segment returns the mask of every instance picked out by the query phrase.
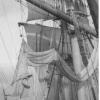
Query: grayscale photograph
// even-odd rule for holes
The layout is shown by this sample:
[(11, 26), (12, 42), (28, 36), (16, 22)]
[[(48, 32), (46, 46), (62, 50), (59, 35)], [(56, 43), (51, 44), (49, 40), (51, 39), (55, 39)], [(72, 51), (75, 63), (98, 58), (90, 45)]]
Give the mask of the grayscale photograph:
[(98, 26), (99, 22), (98, 14), (99, 0), (0, 0), (0, 100), (99, 100), (99, 50), (99, 30)]

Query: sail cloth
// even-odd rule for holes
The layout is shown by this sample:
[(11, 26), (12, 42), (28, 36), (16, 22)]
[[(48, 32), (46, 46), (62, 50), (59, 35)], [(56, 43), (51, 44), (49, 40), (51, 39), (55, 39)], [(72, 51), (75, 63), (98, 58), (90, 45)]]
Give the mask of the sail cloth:
[(81, 12), (86, 13), (87, 12), (86, 7), (86, 2), (83, 0), (73, 0), (73, 3), (75, 10), (79, 11), (83, 11)]
[[(30, 49), (28, 49), (27, 43), (24, 42), (24, 47), (26, 47), (26, 51), (25, 51), (27, 55), (25, 56), (27, 57), (24, 56), (25, 59), (24, 60), (20, 65), (19, 69), (25, 69), (22, 67), (30, 65), (34, 67), (41, 67), (41, 65), (44, 66), (47, 64), (48, 64), (54, 61), (54, 64), (56, 61), (56, 66), (59, 68), (63, 75), (70, 79), (70, 80), (75, 81), (84, 81), (88, 79), (89, 78), (87, 71), (87, 68), (89, 72), (90, 72), (89, 74), (91, 76), (96, 68), (97, 68), (98, 62), (97, 60), (99, 59), (95, 58), (95, 56), (92, 56), (95, 55), (94, 52), (98, 52), (94, 50), (94, 51), (89, 62), (86, 70), (86, 68), (85, 68), (79, 73), (79, 77), (81, 78), (78, 78), (75, 74), (66, 63), (54, 49), (53, 49), (46, 51), (42, 52), (38, 53), (40, 52), (35, 52)], [(90, 66), (94, 63), (92, 61), (91, 63), (91, 58), (94, 62), (95, 60), (94, 69), (93, 68), (93, 66)], [(92, 69), (91, 73), (90, 70), (88, 69)], [(25, 73), (25, 71), (21, 71), (24, 72), (21, 74)], [(24, 68), (27, 70), (27, 67)], [(83, 78), (84, 75), (86, 78)], [(18, 77), (20, 75), (19, 73)]]
[(28, 70), (30, 71), (28, 72), (32, 74), (32, 77), (29, 79), (30, 89), (29, 95), (31, 96), (28, 96), (32, 98), (28, 100), (33, 100), (31, 99), (36, 100), (45, 100), (43, 99), (44, 97), (43, 96), (44, 92), (43, 92), (41, 84), (39, 80), (38, 73), (37, 73), (35, 68), (33, 67), (34, 68), (31, 67), (30, 66)]
[[(25, 74), (25, 70), (24, 69), (28, 70), (27, 69), (27, 67), (24, 68), (24, 66), (26, 66), (30, 65), (34, 67), (40, 67), (41, 65), (43, 66), (50, 63), (54, 61), (55, 64), (55, 61), (58, 68), (59, 68), (63, 75), (70, 79), (70, 80), (75, 81), (84, 81), (88, 79), (89, 77), (87, 72), (87, 69), (88, 69), (89, 73), (90, 72), (89, 74), (91, 76), (96, 68), (97, 68), (98, 63), (97, 59), (98, 61), (98, 57), (96, 56), (96, 59), (95, 57), (95, 56), (94, 56), (96, 52), (97, 52), (97, 48), (96, 51), (94, 48), (94, 51), (88, 64), (87, 68), (86, 70), (86, 68), (85, 68), (79, 73), (79, 77), (81, 78), (78, 78), (75, 74), (66, 63), (55, 50), (56, 49), (47, 50), (49, 51), (39, 52), (35, 52), (31, 50), (26, 42), (24, 40), (23, 44), (24, 42), (24, 51), (26, 55), (22, 56), (26, 59), (22, 59), (25, 61), (21, 61), (23, 62), (19, 65), (20, 67), (18, 68), (23, 70), (21, 74), (21, 75), (20, 75), (20, 72), (19, 74), (17, 73), (18, 75), (16, 76), (20, 76), (22, 75), (23, 74)], [(91, 59), (96, 62), (93, 64), (95, 65), (93, 70), (93, 67), (94, 66), (90, 66), (94, 63), (92, 61), (91, 63)], [(90, 70), (89, 69), (92, 69), (91, 73)], [(85, 76), (85, 78), (82, 77)], [(96, 54), (97, 55), (99, 53)]]
[[(31, 100), (32, 99), (34, 98), (34, 100), (43, 100), (42, 97), (43, 99), (43, 94), (40, 82), (39, 81), (37, 73), (35, 69), (35, 67), (29, 67), (28, 69), (27, 60), (28, 62), (27, 57), (27, 53), (25, 52), (30, 50), (31, 52), (31, 50), (29, 47), (28, 49), (26, 43), (23, 39), (22, 41), (20, 53), (19, 60), (18, 58), (18, 63), (16, 67), (16, 72), (14, 77), (15, 79), (13, 81), (13, 85), (8, 85), (10, 86), (4, 89), (8, 100), (13, 100), (14, 98), (17, 99), (20, 97), (24, 99), (22, 100), (26, 100), (25, 98), (27, 97), (27, 100)], [(27, 51), (26, 49), (27, 47)]]
[[(78, 79), (78, 78), (75, 74), (69, 67), (65, 62), (62, 58), (61, 60), (61, 58), (55, 50), (53, 48), (52, 52), (48, 51), (50, 54), (38, 56), (38, 54), (36, 57), (36, 53), (38, 52), (34, 52), (33, 55), (31, 51), (31, 56), (29, 52), (28, 54), (29, 54), (28, 58), (31, 62), (31, 64), (34, 68), (36, 64), (48, 64), (55, 60), (56, 62), (57, 60), (57, 67), (61, 70), (63, 75), (69, 78), (70, 80), (75, 81), (80, 81), (80, 79)], [(59, 64), (59, 60), (60, 62), (63, 64)]]
[[(27, 99), (31, 98), (35, 98), (35, 100), (39, 100), (45, 96), (42, 95), (44, 95), (42, 90), (43, 88), (45, 92), (46, 87), (41, 87), (44, 86), (44, 82), (42, 85), (39, 80), (39, 75), (38, 77), (39, 73), (34, 71), (36, 71), (35, 68), (37, 67), (33, 65), (37, 65), (39, 69), (43, 68), (47, 68), (46, 67), (48, 64), (49, 63), (54, 61), (54, 64), (56, 64), (56, 66), (61, 72), (61, 74), (65, 76), (72, 81), (77, 82), (83, 82), (89, 78), (86, 68), (85, 68), (81, 71), (79, 75), (80, 75), (80, 78), (78, 78), (66, 63), (54, 49), (49, 50), (44, 52), (31, 52), (33, 51), (29, 48), (28, 47), (27, 43), (24, 41), (22, 46), (24, 49), (24, 53), (22, 57), (19, 59), (21, 60), (17, 67), (17, 73), (15, 73), (19, 75), (16, 75), (15, 80), (17, 81), (15, 81), (17, 85), (17, 89), (15, 86), (15, 85), (10, 88), (8, 88), (8, 90), (12, 88), (12, 89), (11, 93), (8, 93), (6, 89), (5, 91), (7, 95), (16, 96), (20, 95), (21, 91), (22, 93), (23, 87), (22, 82), (23, 82), (22, 80), (27, 78), (26, 72), (28, 71), (30, 75), (31, 73), (32, 75), (33, 76), (29, 78), (30, 84), (28, 85), (32, 88), (29, 89), (32, 90), (26, 93), (33, 94), (35, 95), (28, 95), (29, 98)], [(97, 53), (98, 55), (97, 49), (98, 48), (94, 49), (93, 54), (91, 56), (90, 61), (87, 67), (88, 71), (89, 71), (89, 75), (91, 76), (96, 68), (97, 68), (98, 64), (97, 63), (98, 61), (97, 57), (98, 59)], [(91, 58), (96, 63), (93, 70), (90, 70), (94, 67), (90, 66), (94, 63), (91, 62)], [(46, 75), (47, 74), (45, 74), (44, 76), (40, 75), (42, 80)], [(30, 67), (29, 64), (31, 62), (32, 64)], [(26, 59), (22, 59), (23, 56)], [(21, 79), (21, 76), (25, 76), (23, 77)], [(32, 91), (35, 89), (37, 91)], [(95, 54), (96, 56), (96, 57), (94, 56)], [(30, 62), (28, 62), (29, 60)]]
[[(65, 76), (71, 80), (74, 81), (72, 80), (77, 81), (84, 81), (88, 79), (90, 75), (91, 76), (92, 75), (94, 71), (98, 66), (98, 58), (97, 53), (98, 55), (97, 51), (97, 47), (92, 54), (88, 64), (87, 68), (84, 68), (79, 74), (80, 80), (75, 74), (66, 63), (55, 50), (51, 49), (53, 50), (48, 51), (48, 53), (49, 54), (45, 54), (47, 53), (47, 50), (46, 53), (44, 51), (43, 54), (44, 52), (43, 56), (41, 51), (41, 53), (38, 52), (36, 55), (36, 52), (30, 53), (28, 53), (28, 58), (31, 62), (31, 64), (32, 62), (34, 67), (34, 63), (37, 64), (48, 64), (53, 61), (55, 60), (57, 61), (55, 61), (57, 66), (60, 70), (64, 76)], [(88, 73), (89, 71), (89, 75), (88, 77)], [(93, 55), (97, 54), (96, 55), (96, 56)], [(94, 67), (92, 65), (93, 63)], [(53, 52), (50, 52), (51, 51)], [(93, 61), (95, 62), (92, 62)]]
[(39, 8), (34, 5), (31, 4), (27, 2), (28, 12), (28, 16), (27, 21), (38, 20), (39, 19), (43, 19), (48, 20), (56, 18), (55, 17), (49, 13)]
[(98, 45), (96, 45), (94, 49), (88, 62), (89, 62), (86, 68), (84, 68), (81, 72), (80, 74), (79, 72), (79, 75), (83, 81), (88, 79), (89, 77), (90, 76), (91, 76), (98, 67)]
[[(33, 76), (29, 78), (29, 84), (30, 82), (29, 86), (31, 87), (29, 93), (28, 97), (30, 97), (27, 99), (31, 98), (35, 98), (35, 100), (40, 100), (41, 97), (41, 100), (44, 96), (43, 97), (44, 93), (42, 90), (43, 88), (45, 92), (46, 87), (42, 87), (44, 86), (44, 82), (42, 85), (39, 80), (39, 74), (35, 68), (41, 68), (39, 69), (43, 68), (47, 68), (48, 63), (52, 62), (53, 64), (53, 60), (55, 65), (56, 63), (56, 67), (61, 71), (61, 74), (65, 76), (72, 81), (77, 82), (77, 81), (79, 82), (83, 82), (89, 78), (87, 71), (88, 70), (90, 76), (92, 75), (94, 71), (98, 66), (98, 48), (95, 48), (93, 52), (89, 61), (89, 63), (86, 70), (86, 68), (84, 68), (79, 74), (80, 78), (78, 78), (66, 63), (55, 50), (56, 49), (52, 49), (44, 52), (35, 52), (31, 50), (27, 43), (23, 40), (22, 44), (22, 48), (24, 49), (21, 49), (22, 53), (22, 56), (21, 54), (19, 61), (20, 59), (20, 63), (17, 66), (17, 73), (15, 74), (19, 74), (14, 78), (16, 78), (15, 81), (18, 87), (17, 86), (17, 89), (15, 85), (5, 90), (5, 92), (7, 95), (16, 96), (21, 95), (18, 93), (21, 93), (23, 88), (22, 82), (23, 82), (22, 80), (27, 77), (26, 73), (28, 70), (29, 74), (27, 75), (31, 74)], [(43, 79), (46, 75), (45, 73), (44, 77), (41, 73), (41, 77), (40, 79)], [(11, 90), (11, 93), (10, 93), (6, 91)], [(92, 64), (94, 64), (94, 69), (91, 68), (93, 68)], [(21, 79), (21, 76), (25, 76), (23, 77)], [(31, 66), (29, 66), (30, 64), (31, 61)], [(34, 65), (37, 65), (37, 67), (36, 66)], [(93, 61), (95, 62), (92, 62)], [(35, 95), (32, 95), (33, 94)]]
[[(41, 19), (48, 20), (56, 18), (51, 14), (39, 8), (34, 5), (33, 5), (30, 3), (26, 2), (26, 0), (16, 0), (16, 1), (21, 3), (24, 9), (25, 13), (25, 17), (26, 21), (40, 20)], [(41, 0), (43, 1), (45, 0)], [(45, 2), (44, 1), (44, 3), (45, 3)]]
[[(53, 60), (57, 60), (57, 52), (53, 49), (52, 49), (49, 51), (48, 52), (50, 53), (46, 54), (41, 55), (43, 54), (40, 55), (42, 56), (35, 56), (36, 54), (34, 56), (34, 52), (33, 55), (31, 52), (31, 56), (29, 53), (28, 56), (29, 60), (34, 63), (41, 64), (48, 64), (52, 62)], [(52, 51), (53, 52), (49, 52), (51, 51)]]
[[(98, 50), (99, 49), (95, 48), (92, 54), (90, 59), (89, 60), (88, 64), (81, 72), (77, 74), (80, 78), (81, 83), (82, 81), (86, 81), (92, 74), (93, 76), (94, 71), (98, 68)], [(78, 81), (78, 78), (75, 74), (75, 77), (73, 77), (74, 73), (71, 71), (69, 67), (65, 67), (68, 66), (64, 60), (59, 56), (60, 61), (57, 62), (58, 67), (59, 67), (60, 71), (62, 71), (63, 75), (69, 78), (69, 79), (75, 78), (72, 80), (77, 79)], [(61, 62), (61, 66), (58, 65), (59, 63), (60, 62)], [(66, 72), (67, 72), (67, 73), (66, 74)], [(72, 77), (71, 76), (72, 74)], [(70, 77), (71, 77), (71, 78), (70, 78)]]
[[(32, 50), (37, 51), (35, 50), (40, 51), (39, 49), (41, 49), (41, 51), (45, 51), (50, 49), (50, 47), (51, 43), (55, 45), (55, 40), (57, 44), (60, 39), (60, 35), (61, 33), (60, 28), (57, 28), (45, 26), (38, 24), (30, 24), (22, 23), (23, 27), (24, 26), (27, 37), (28, 44)], [(55, 37), (52, 37), (52, 35), (53, 33), (54, 35), (53, 36)], [(40, 42), (40, 38), (41, 36), (41, 40)], [(37, 34), (37, 38), (36, 36)]]
[[(26, 43), (23, 39), (22, 41), (21, 47), (20, 51), (17, 64), (14, 75), (13, 79), (13, 83), (12, 81), (13, 84), (18, 78), (19, 80), (19, 77), (27, 73), (27, 54), (25, 53), (25, 49), (26, 47), (28, 51), (30, 49), (25, 46), (28, 46), (24, 43)], [(30, 50), (31, 52), (31, 49)]]
[[(41, 67), (42, 64), (42, 66), (47, 65), (53, 61), (55, 60), (55, 61), (59, 59), (58, 53), (54, 50), (56, 49), (53, 49), (39, 53), (40, 52), (34, 52), (34, 50), (32, 54), (32, 51), (29, 47), (27, 43), (23, 40), (24, 41), (22, 46), (24, 49), (24, 54), (23, 58), (24, 56), (23, 60), (22, 57), (20, 58), (21, 62), (22, 63), (18, 64), (20, 66), (17, 66), (17, 73), (15, 74), (17, 74), (15, 78), (15, 79), (19, 80), (17, 79), (20, 79), (20, 76), (23, 76), (23, 73), (25, 77), (25, 73), (26, 75), (28, 65), (30, 65), (34, 67), (39, 66), (37, 67)], [(69, 73), (73, 75), (70, 77), (72, 77), (76, 76), (72, 74), (74, 73), (70, 70), (67, 71), (70, 71), (66, 73), (68, 73), (67, 76)], [(67, 68), (69, 66), (65, 66), (67, 70)], [(22, 70), (22, 74), (21, 71), (20, 70)]]

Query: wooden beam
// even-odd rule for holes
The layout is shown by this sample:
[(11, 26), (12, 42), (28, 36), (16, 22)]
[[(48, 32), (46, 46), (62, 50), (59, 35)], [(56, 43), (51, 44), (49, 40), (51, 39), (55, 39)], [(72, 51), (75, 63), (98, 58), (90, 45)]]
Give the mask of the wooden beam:
[[(54, 8), (53, 8), (46, 3), (42, 1), (38, 0), (25, 0), (28, 2), (46, 11), (59, 18), (67, 22), (68, 23), (72, 24), (73, 25), (77, 23), (73, 20), (73, 18), (72, 18), (64, 13), (64, 12), (58, 10)], [(98, 36), (96, 34), (95, 30), (92, 29), (89, 25), (81, 23), (80, 21), (79, 24), (79, 28), (85, 30), (87, 33), (92, 35), (97, 38)]]

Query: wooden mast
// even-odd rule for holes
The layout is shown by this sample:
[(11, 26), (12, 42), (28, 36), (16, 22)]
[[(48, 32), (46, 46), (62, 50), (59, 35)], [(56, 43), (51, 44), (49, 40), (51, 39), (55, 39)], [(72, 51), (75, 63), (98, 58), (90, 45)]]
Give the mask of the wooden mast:
[[(72, 18), (61, 11), (58, 10), (53, 8), (47, 4), (42, 1), (38, 0), (25, 0), (28, 2), (46, 11), (59, 18), (73, 25), (77, 23), (72, 19), (74, 18)], [(92, 35), (97, 38), (98, 36), (96, 34), (95, 30), (92, 29), (89, 25), (81, 23), (80, 21), (79, 24), (79, 28), (85, 30), (87, 33)]]

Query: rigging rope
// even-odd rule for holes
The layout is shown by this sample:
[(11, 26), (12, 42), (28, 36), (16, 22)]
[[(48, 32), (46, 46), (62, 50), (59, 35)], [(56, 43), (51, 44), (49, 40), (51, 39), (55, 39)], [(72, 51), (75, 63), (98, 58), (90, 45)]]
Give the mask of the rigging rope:
[(36, 32), (36, 52), (38, 52), (38, 46), (37, 48), (38, 40), (38, 34)]
[[(89, 74), (87, 67), (86, 68), (87, 69), (87, 73)], [(77, 24), (79, 24), (79, 21), (77, 21)], [(91, 67), (94, 69), (94, 66)], [(95, 73), (95, 77), (96, 77), (96, 73), (94, 72)], [(93, 61), (91, 60), (91, 61)], [(93, 65), (93, 63), (92, 64)], [(97, 80), (97, 78), (96, 79)], [(97, 81), (97, 82), (99, 82)], [(89, 38), (88, 39), (89, 39)], [(83, 41), (83, 40), (82, 40)], [(90, 41), (89, 42), (90, 42)], [(91, 43), (90, 43), (91, 44)]]
[[(41, 52), (41, 50), (42, 46), (41, 48), (42, 43), (43, 31), (43, 27), (42, 25), (41, 27), (40, 35), (39, 46), (39, 52)], [(42, 19), (41, 23), (43, 26), (43, 21), (44, 22)], [(44, 48), (43, 47), (43, 49), (44, 49)]]
[(50, 81), (50, 84), (48, 90), (47, 96), (47, 100), (48, 100), (49, 95), (51, 88), (52, 83), (54, 75), (55, 69), (56, 66), (53, 66), (53, 69)]
[[(48, 90), (47, 99), (48, 100), (48, 97), (50, 92), (51, 86), (53, 79), (56, 66), (54, 64), (53, 68), (52, 77), (51, 75), (50, 85)], [(56, 32), (54, 32), (55, 28), (52, 33), (51, 39), (52, 37), (53, 39), (53, 40), (50, 41), (53, 42), (54, 42), (54, 45), (52, 42), (52, 45), (56, 46), (55, 45), (55, 41)], [(59, 51), (59, 46), (61, 41), (60, 39), (58, 46), (57, 50), (58, 49)], [(56, 22), (53, 22), (53, 27), (55, 24), (54, 23)], [(53, 38), (52, 35), (53, 36), (53, 34), (55, 34)], [(61, 39), (61, 36), (60, 37)], [(55, 48), (55, 49), (56, 49), (57, 48)], [(59, 84), (59, 83), (58, 82), (58, 84)], [(58, 86), (58, 88), (59, 88), (59, 87)], [(56, 100), (56, 97), (55, 98)]]
[(88, 35), (87, 33), (86, 35), (92, 47), (93, 49), (94, 47), (94, 46), (91, 40)]
[(52, 31), (51, 35), (50, 39), (51, 37), (50, 42), (50, 49), (53, 48), (57, 49), (56, 48), (56, 29), (55, 28), (56, 24), (54, 20), (53, 22), (53, 27), (54, 27)]
[[(11, 85), (13, 85), (16, 78), (17, 77), (18, 65), (17, 65), (16, 66), (16, 70), (15, 68), (13, 79)], [(20, 9), (21, 15), (20, 13), (21, 21), (23, 21), (23, 13), (22, 15), (23, 8), (21, 4), (21, 0), (20, 1)], [(19, 27), (20, 31), (20, 35), (23, 40), (23, 28), (22, 26), (22, 31)], [(18, 57), (18, 62), (16, 63), (18, 64), (20, 58), (21, 48), (20, 49)], [(17, 83), (16, 86), (17, 88)]]

